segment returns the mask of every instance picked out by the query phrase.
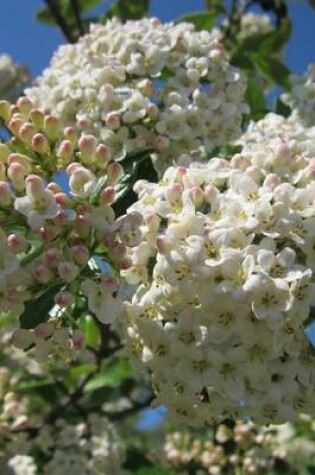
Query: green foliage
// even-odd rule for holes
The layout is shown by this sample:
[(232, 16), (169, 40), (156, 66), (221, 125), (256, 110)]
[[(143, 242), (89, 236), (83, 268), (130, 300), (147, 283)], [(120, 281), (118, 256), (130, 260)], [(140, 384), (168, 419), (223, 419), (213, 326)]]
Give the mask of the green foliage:
[(24, 329), (33, 329), (41, 323), (46, 322), (49, 318), (49, 313), (55, 305), (54, 300), (55, 295), (58, 293), (64, 284), (59, 284), (54, 286), (50, 287), (45, 291), (35, 300), (29, 301), (25, 304), (25, 308), (23, 312), (20, 317), (20, 327)]
[(203, 30), (209, 30), (213, 27), (216, 20), (216, 12), (211, 11), (213, 12), (198, 12), (189, 14), (182, 16), (177, 19), (176, 23), (184, 22), (188, 22), (194, 24), (195, 28), (200, 31)]
[(79, 327), (84, 333), (86, 343), (88, 347), (92, 348), (96, 348), (100, 345), (101, 341), (101, 333), (99, 327), (96, 322), (94, 317), (93, 316), (88, 314), (85, 314), (80, 317), (79, 322)]
[(131, 367), (126, 360), (121, 359), (117, 360), (115, 359), (110, 365), (103, 367), (105, 368), (89, 381), (85, 387), (85, 392), (90, 392), (104, 387), (108, 387), (113, 388), (119, 386), (126, 378), (131, 377), (132, 373)]
[(277, 84), (281, 85), (284, 89), (289, 90), (290, 88), (290, 70), (283, 64), (278, 60), (272, 57), (258, 53), (250, 53), (250, 57), (254, 64), (257, 70), (265, 77), (270, 80), (273, 84)]
[(102, 19), (103, 21), (114, 16), (119, 17), (122, 21), (139, 19), (147, 15), (149, 11), (149, 0), (117, 0)]
[(249, 79), (247, 85), (245, 96), (246, 101), (250, 108), (251, 112), (249, 119), (254, 120), (258, 120), (262, 118), (268, 111), (268, 110), (264, 94), (262, 92), (260, 85), (256, 81)]

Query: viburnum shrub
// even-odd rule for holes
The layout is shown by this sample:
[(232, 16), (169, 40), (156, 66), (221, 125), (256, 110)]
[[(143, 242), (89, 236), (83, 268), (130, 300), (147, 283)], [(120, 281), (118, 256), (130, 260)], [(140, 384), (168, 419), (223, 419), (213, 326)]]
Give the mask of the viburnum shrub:
[[(0, 101), (3, 137), (0, 146), (0, 302), (3, 330), (0, 375), (0, 461), (19, 475), (57, 475), (68, 470), (86, 474), (124, 473), (124, 450), (119, 450), (118, 437), (109, 419), (118, 420), (150, 404), (153, 395), (143, 387), (126, 362), (127, 357), (136, 368), (151, 375), (156, 405), (165, 405), (170, 421), (191, 426), (213, 425), (229, 419), (266, 424), (296, 420), (301, 413), (314, 414), (315, 379), (314, 350), (305, 333), (313, 318), (315, 247), (315, 129), (296, 112), (297, 98), (311, 98), (312, 85), (305, 76), (283, 100), (293, 107), (286, 118), (272, 112), (256, 123), (247, 125), (248, 102), (255, 96), (255, 71), (248, 71), (249, 83), (247, 90), (245, 76), (234, 64), (238, 58), (222, 46), (231, 23), (221, 32), (198, 31), (191, 23), (162, 24), (155, 18), (123, 23), (116, 19), (94, 26), (78, 43), (60, 47), (48, 68), (15, 104)], [(261, 27), (269, 44), (278, 30), (264, 21)], [(24, 398), (23, 385), (28, 378), (39, 385)], [(251, 50), (244, 69), (258, 56)], [(250, 43), (252, 28), (240, 38)], [(310, 121), (313, 102), (306, 112)]]

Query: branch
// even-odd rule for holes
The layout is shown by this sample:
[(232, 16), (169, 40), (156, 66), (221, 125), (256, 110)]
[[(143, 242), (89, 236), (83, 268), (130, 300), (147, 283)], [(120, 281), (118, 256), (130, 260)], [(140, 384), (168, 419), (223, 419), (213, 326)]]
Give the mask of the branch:
[(47, 6), (60, 29), (69, 43), (75, 43), (75, 39), (72, 34), (71, 30), (61, 14), (57, 5), (54, 0), (44, 0)]
[(83, 23), (81, 18), (79, 4), (78, 6), (77, 0), (70, 0), (71, 5), (74, 15), (79, 33), (80, 36), (84, 35), (85, 32)]

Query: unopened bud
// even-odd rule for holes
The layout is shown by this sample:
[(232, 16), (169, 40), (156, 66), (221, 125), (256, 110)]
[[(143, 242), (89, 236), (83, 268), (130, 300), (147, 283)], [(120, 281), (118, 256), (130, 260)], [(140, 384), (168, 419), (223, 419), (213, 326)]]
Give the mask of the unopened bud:
[(44, 322), (40, 324), (34, 329), (34, 334), (38, 337), (42, 338), (46, 338), (51, 336), (53, 332), (54, 328), (53, 324), (48, 322)]
[(44, 131), (47, 136), (50, 140), (54, 141), (58, 138), (59, 130), (59, 122), (57, 118), (51, 115), (48, 115), (44, 117)]
[(7, 239), (8, 245), (11, 251), (17, 254), (22, 252), (26, 252), (29, 248), (29, 244), (27, 240), (23, 236), (14, 233), (9, 235)]
[(92, 135), (84, 135), (79, 139), (78, 144), (81, 154), (81, 158), (83, 162), (85, 162), (89, 163), (93, 161), (97, 143), (96, 138)]
[(75, 142), (77, 138), (77, 132), (74, 126), (69, 126), (64, 129), (63, 134), (65, 138), (66, 139), (72, 141), (70, 142)]
[(33, 107), (33, 105), (31, 101), (28, 97), (24, 96), (22, 97), (20, 97), (17, 101), (17, 105), (21, 113), (27, 118), (29, 118), (30, 113)]
[(71, 250), (73, 254), (74, 262), (79, 265), (82, 266), (86, 265), (89, 260), (90, 257), (88, 248), (84, 246), (80, 245), (76, 245), (71, 248)]
[(57, 155), (62, 161), (67, 163), (70, 159), (73, 153), (73, 143), (69, 140), (63, 140), (60, 144), (58, 148)]
[(123, 168), (119, 163), (113, 162), (108, 165), (107, 170), (107, 181), (108, 185), (112, 185), (113, 186), (118, 183), (119, 179), (123, 176), (124, 172)]
[(0, 102), (0, 117), (6, 122), (10, 119), (11, 115), (11, 105), (8, 101), (2, 100)]
[(71, 305), (73, 303), (74, 299), (73, 295), (70, 292), (64, 291), (57, 293), (54, 299), (55, 303), (61, 307), (67, 307)]
[(1, 182), (0, 183), (0, 205), (4, 207), (6, 207), (10, 205), (12, 200), (12, 197), (10, 188), (8, 183), (3, 181)]
[(109, 204), (113, 202), (115, 197), (115, 191), (113, 187), (112, 186), (108, 186), (101, 192), (100, 197), (100, 204)]
[(121, 124), (119, 115), (115, 112), (111, 112), (106, 115), (106, 120), (105, 120), (107, 127), (108, 127), (113, 130), (115, 130), (119, 128)]
[(30, 122), (26, 122), (20, 127), (19, 132), (19, 137), (26, 145), (31, 146), (32, 146), (32, 140), (34, 136), (36, 133), (36, 131), (34, 127)]
[(43, 128), (44, 120), (44, 114), (38, 109), (32, 109), (30, 113), (30, 118), (37, 130), (41, 130)]
[(36, 280), (40, 283), (43, 284), (47, 284), (53, 278), (53, 274), (51, 270), (46, 266), (42, 264), (38, 264), (33, 271), (33, 275)]
[(110, 155), (109, 148), (104, 144), (99, 144), (96, 149), (95, 153), (95, 157), (98, 167), (103, 168), (101, 169), (106, 168), (106, 167), (109, 162), (111, 157)]
[(60, 278), (67, 282), (71, 282), (75, 279), (77, 275), (79, 270), (77, 266), (74, 263), (67, 261), (58, 264), (58, 273), (60, 277)]
[(31, 144), (33, 150), (41, 154), (48, 152), (49, 148), (49, 144), (46, 138), (43, 134), (39, 133), (37, 133), (33, 136)]
[(19, 132), (22, 126), (25, 122), (25, 120), (20, 117), (12, 117), (8, 124), (8, 127), (12, 133), (16, 136), (20, 135), (19, 134)]

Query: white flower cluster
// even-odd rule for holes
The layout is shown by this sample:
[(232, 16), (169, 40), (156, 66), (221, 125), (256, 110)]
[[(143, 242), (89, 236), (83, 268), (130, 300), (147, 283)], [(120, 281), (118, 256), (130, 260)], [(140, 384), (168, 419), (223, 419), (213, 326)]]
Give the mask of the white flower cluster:
[(121, 24), (116, 18), (103, 25), (96, 24), (91, 27), (91, 32), (80, 40), (78, 44), (62, 46), (54, 56), (51, 65), (37, 81), (35, 86), (25, 91), (37, 106), (43, 106), (46, 111), (58, 115), (63, 122), (75, 121), (85, 127), (90, 127), (94, 134), (99, 134), (108, 146), (114, 159), (122, 159), (129, 151), (148, 150), (156, 162), (157, 169), (162, 171), (183, 153), (189, 153), (204, 146), (209, 150), (239, 136), (242, 116), (247, 110), (244, 100), (245, 81), (239, 70), (229, 64), (226, 53), (216, 34), (195, 31), (193, 24), (184, 23), (175, 25), (171, 23), (163, 25), (156, 19), (147, 19)]
[(307, 127), (315, 126), (315, 64), (310, 64), (306, 72), (299, 76), (295, 76), (291, 77), (292, 84), (292, 88), (290, 92), (283, 95), (282, 97), (283, 101), (291, 107), (295, 111), (293, 112), (295, 119), (297, 119)]
[(24, 86), (30, 81), (30, 75), (25, 67), (14, 63), (9, 55), (5, 54), (0, 54), (0, 98), (10, 100), (16, 99)]
[[(84, 345), (71, 316), (74, 300), (79, 296), (86, 301), (86, 307), (101, 323), (112, 323), (121, 311), (121, 304), (112, 296), (117, 291), (119, 270), (128, 268), (130, 262), (126, 255), (127, 247), (139, 244), (141, 235), (138, 229), (142, 221), (141, 215), (134, 213), (116, 218), (112, 205), (116, 197), (116, 186), (124, 173), (121, 165), (113, 161), (107, 146), (91, 134), (83, 133), (71, 126), (63, 128), (57, 118), (34, 108), (30, 100), (23, 96), (14, 106), (5, 101), (0, 101), (0, 115), (13, 136), (7, 143), (0, 143), (0, 306), (2, 312), (6, 312), (16, 319), (24, 313), (26, 303), (38, 299), (52, 299), (51, 309), (46, 309), (46, 314), (38, 315), (37, 325), (52, 317), (54, 322), (37, 326), (34, 332), (23, 330), (16, 333), (13, 339), (21, 349), (36, 345), (39, 359), (50, 352), (68, 358), (70, 351)], [(26, 328), (33, 328), (26, 320)], [(34, 317), (28, 311), (28, 318)]]
[[(296, 155), (293, 143), (281, 139), (281, 133), (277, 139), (250, 144), (230, 159), (214, 158), (207, 165), (195, 163), (187, 167), (169, 167), (159, 184), (140, 182), (136, 187), (140, 200), (130, 209), (143, 214), (145, 224), (142, 228), (145, 241), (132, 251), (133, 267), (125, 273), (131, 283), (146, 281), (136, 292), (130, 304), (126, 305), (127, 348), (133, 363), (151, 372), (157, 404), (167, 405), (171, 419), (198, 426), (227, 418), (249, 417), (257, 423), (278, 423), (295, 418), (301, 412), (314, 413), (315, 376), (314, 357), (311, 345), (301, 329), (309, 314), (314, 289), (315, 249), (315, 197), (314, 164), (310, 156)], [(153, 261), (152, 276), (148, 269)]]
[(266, 14), (256, 14), (252, 12), (244, 14), (241, 18), (239, 38), (244, 38), (252, 36), (257, 34), (261, 34), (268, 33), (274, 30), (274, 27), (271, 21), (271, 17)]

